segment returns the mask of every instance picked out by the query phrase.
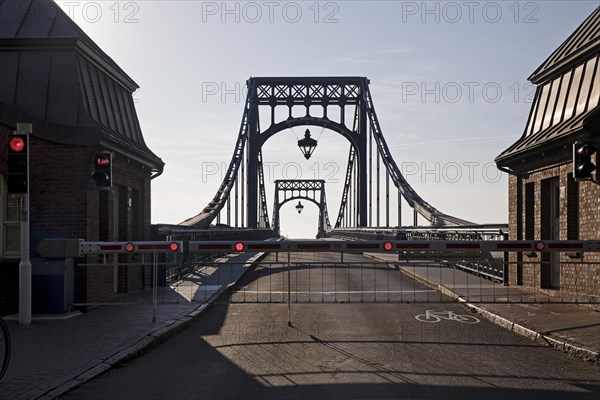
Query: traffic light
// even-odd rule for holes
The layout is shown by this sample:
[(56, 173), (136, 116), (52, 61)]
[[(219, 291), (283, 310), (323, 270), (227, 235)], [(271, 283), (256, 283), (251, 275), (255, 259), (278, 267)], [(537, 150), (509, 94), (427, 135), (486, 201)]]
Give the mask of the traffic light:
[(93, 177), (96, 187), (104, 188), (108, 188), (112, 186), (112, 154), (109, 152), (99, 152), (95, 154), (93, 160), (94, 168), (94, 172)]
[(573, 146), (573, 178), (576, 180), (586, 180), (591, 179), (591, 175), (596, 169), (596, 165), (592, 161), (592, 156), (597, 150), (593, 144), (589, 143), (582, 143), (576, 142)]
[(13, 134), (8, 136), (8, 147), (7, 151), (8, 155), (7, 160), (7, 183), (8, 193), (22, 194), (28, 192), (28, 136), (25, 134)]

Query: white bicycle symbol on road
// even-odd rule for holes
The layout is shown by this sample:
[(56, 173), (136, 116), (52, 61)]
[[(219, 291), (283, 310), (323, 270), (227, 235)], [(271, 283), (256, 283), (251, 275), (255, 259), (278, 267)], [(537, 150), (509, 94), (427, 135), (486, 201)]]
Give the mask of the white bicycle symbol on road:
[(469, 315), (464, 315), (456, 314), (451, 311), (441, 311), (427, 310), (425, 314), (416, 315), (415, 317), (418, 321), (428, 323), (436, 323), (441, 321), (442, 319), (464, 323), (473, 324), (479, 323), (480, 321), (477, 317)]

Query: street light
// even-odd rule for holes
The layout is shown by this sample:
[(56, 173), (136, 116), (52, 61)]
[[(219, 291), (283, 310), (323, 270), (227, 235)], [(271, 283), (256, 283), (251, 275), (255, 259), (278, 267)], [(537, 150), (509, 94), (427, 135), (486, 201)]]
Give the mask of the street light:
[(303, 154), (307, 160), (310, 158), (315, 149), (317, 145), (317, 140), (311, 138), (310, 132), (309, 129), (306, 129), (304, 138), (300, 140), (298, 140), (298, 145), (300, 148)]
[(295, 207), (299, 215), (301, 213), (304, 207), (301, 203), (300, 200), (297, 205)]

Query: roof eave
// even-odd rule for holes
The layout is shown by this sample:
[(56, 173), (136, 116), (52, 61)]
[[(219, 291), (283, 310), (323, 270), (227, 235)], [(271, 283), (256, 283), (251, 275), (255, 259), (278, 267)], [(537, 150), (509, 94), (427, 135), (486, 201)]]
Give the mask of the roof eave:
[(539, 156), (560, 151), (564, 151), (566, 146), (571, 146), (572, 137), (567, 136), (554, 140), (545, 142), (505, 156), (500, 155), (494, 160), (500, 169), (507, 169), (516, 173), (521, 170), (534, 168), (545, 164), (544, 157)]
[(108, 74), (132, 93), (139, 89), (139, 85), (120, 68), (116, 67), (105, 59), (106, 55), (100, 54), (93, 48), (89, 46), (85, 41), (77, 40), (76, 47), (80, 54), (81, 54)]
[(140, 151), (135, 151), (135, 149), (130, 146), (113, 141), (109, 139), (104, 138), (99, 141), (98, 145), (104, 147), (108, 150), (112, 150), (124, 155), (150, 168), (153, 173), (161, 174), (163, 172), (165, 164), (158, 156), (152, 157), (147, 153)]

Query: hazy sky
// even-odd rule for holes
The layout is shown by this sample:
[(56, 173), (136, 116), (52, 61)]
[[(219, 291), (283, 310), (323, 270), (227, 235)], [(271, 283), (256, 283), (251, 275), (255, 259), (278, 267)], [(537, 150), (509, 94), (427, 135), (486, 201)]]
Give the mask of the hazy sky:
[[(177, 223), (200, 212), (216, 192), (233, 151), (243, 111), (246, 79), (253, 76), (367, 76), (370, 80), (373, 99), (383, 132), (395, 160), (417, 192), (440, 211), (479, 223), (507, 222), (507, 178), (496, 170), (493, 159), (521, 136), (535, 91), (526, 79), (598, 5), (600, 1), (430, 1), (270, 1), (242, 2), (162, 1), (107, 1), (57, 1), (82, 29), (142, 87), (134, 96), (138, 115), (147, 145), (166, 162), (164, 174), (152, 182), (152, 223)], [(304, 160), (295, 142), (305, 128), (299, 127), (275, 135), (263, 147), (269, 208), (272, 215), (273, 183), (275, 179), (326, 179), (330, 219), (335, 222), (346, 165), (348, 144), (340, 135), (315, 127), (309, 128), (320, 141), (311, 160)], [(313, 237), (317, 230), (317, 207), (308, 203), (300, 216), (289, 202), (282, 209), (282, 233), (295, 237)], [(411, 224), (409, 208), (405, 207), (403, 224)]]

